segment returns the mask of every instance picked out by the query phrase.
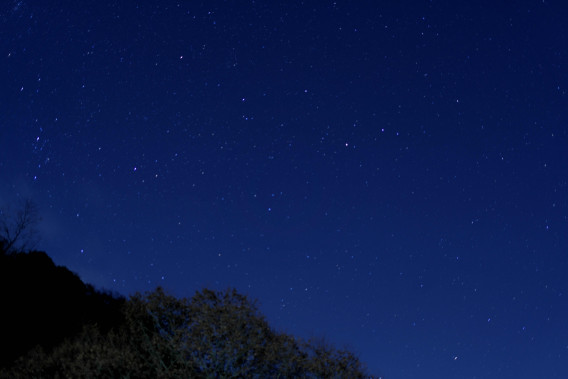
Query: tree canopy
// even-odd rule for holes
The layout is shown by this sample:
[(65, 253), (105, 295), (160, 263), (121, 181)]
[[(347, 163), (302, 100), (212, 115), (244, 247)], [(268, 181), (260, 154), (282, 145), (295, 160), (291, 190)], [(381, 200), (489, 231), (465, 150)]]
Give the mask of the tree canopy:
[[(355, 378), (368, 377), (365, 369), (357, 357), (348, 351), (336, 349), (323, 343), (307, 342), (272, 329), (258, 310), (256, 303), (233, 289), (218, 291), (206, 289), (197, 292), (190, 298), (176, 298), (159, 287), (144, 294), (137, 293), (126, 299), (97, 292), (64, 267), (56, 267), (46, 253), (2, 254), (2, 275), (9, 271), (22, 273), (25, 267), (41, 267), (42, 273), (30, 273), (15, 287), (4, 280), (0, 283), (10, 318), (1, 324), (5, 336), (9, 328), (20, 340), (2, 340), (2, 351), (17, 351), (19, 357), (3, 358), (0, 377), (12, 378), (25, 377), (69, 377), (84, 378), (123, 377), (182, 378), (186, 377), (207, 378), (243, 377), (250, 378), (286, 378), (291, 377), (314, 378)], [(21, 302), (26, 302), (29, 306), (20, 309)], [(59, 284), (50, 287), (49, 282)]]

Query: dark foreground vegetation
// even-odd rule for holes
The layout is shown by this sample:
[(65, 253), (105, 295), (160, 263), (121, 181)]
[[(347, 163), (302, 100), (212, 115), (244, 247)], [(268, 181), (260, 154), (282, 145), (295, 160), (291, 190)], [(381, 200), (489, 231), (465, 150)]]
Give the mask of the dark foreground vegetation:
[(254, 302), (233, 290), (218, 292), (205, 289), (188, 298), (180, 299), (167, 294), (160, 288), (145, 294), (135, 294), (128, 299), (96, 290), (65, 267), (56, 266), (46, 253), (33, 251), (26, 253), (9, 250), (5, 239), (0, 239), (0, 297), (2, 304), (0, 327), (0, 378), (219, 378), (231, 377), (244, 378), (334, 378), (357, 378), (368, 377), (362, 364), (352, 353), (319, 343), (305, 342), (286, 334), (274, 331), (257, 309)]

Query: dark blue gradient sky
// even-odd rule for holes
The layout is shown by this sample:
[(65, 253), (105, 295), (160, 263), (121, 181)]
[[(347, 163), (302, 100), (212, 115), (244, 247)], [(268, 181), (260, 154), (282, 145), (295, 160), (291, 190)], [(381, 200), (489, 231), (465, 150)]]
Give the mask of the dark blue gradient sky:
[(22, 197), (36, 201), (42, 215), (40, 248), (92, 284), (127, 295), (161, 286), (182, 297), (204, 287), (223, 289), (231, 286), (259, 300), (261, 310), (275, 328), (303, 337), (322, 337), (356, 352), (374, 373), (390, 378), (568, 378), (568, 25), (568, 4), (551, 1), (486, 2), (446, 1), (359, 2), (345, 1), (205, 1), (4, 1), (0, 7), (0, 204), (10, 207)]

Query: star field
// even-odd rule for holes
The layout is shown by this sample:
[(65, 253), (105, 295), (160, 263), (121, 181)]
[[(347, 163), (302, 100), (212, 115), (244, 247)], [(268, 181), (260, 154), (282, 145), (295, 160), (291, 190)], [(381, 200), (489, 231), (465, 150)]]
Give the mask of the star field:
[(271, 325), (300, 337), (324, 337), (333, 344), (350, 348), (367, 364), (371, 372), (389, 378), (564, 378), (568, 376), (568, 304), (566, 300), (568, 259), (568, 128), (567, 25), (568, 6), (549, 1), (523, 1), (513, 4), (475, 2), (403, 1), (395, 5), (333, 1), (297, 2), (178, 2), (94, 1), (42, 3), (30, 0), (8, 2), (0, 6), (0, 205), (9, 205), (28, 197), (38, 204), (42, 218), (40, 249), (93, 285), (126, 295), (160, 286), (179, 296), (190, 296), (196, 289), (233, 287), (257, 300)]

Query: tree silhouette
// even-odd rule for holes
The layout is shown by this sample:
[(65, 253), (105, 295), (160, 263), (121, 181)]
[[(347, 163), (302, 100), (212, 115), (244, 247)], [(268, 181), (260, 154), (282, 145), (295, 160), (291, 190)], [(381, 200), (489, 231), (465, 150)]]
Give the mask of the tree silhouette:
[(359, 360), (350, 352), (336, 349), (330, 346), (305, 342), (286, 334), (274, 331), (258, 311), (254, 302), (233, 289), (221, 292), (204, 289), (190, 298), (179, 299), (166, 293), (158, 287), (155, 291), (132, 296), (122, 307), (122, 320), (106, 333), (94, 324), (86, 325), (78, 335), (68, 339), (50, 352), (38, 347), (17, 361), (10, 370), (0, 371), (0, 377), (80, 377), (91, 378), (114, 377), (167, 378), (223, 378), (227, 377), (252, 378), (358, 378), (369, 377)]
[(15, 212), (11, 212), (5, 209), (0, 209), (0, 246), (4, 253), (8, 253), (28, 251), (34, 248), (37, 244), (39, 240), (38, 233), (36, 229), (37, 224), (40, 220), (37, 204), (26, 198), (22, 203), (20, 209)]

